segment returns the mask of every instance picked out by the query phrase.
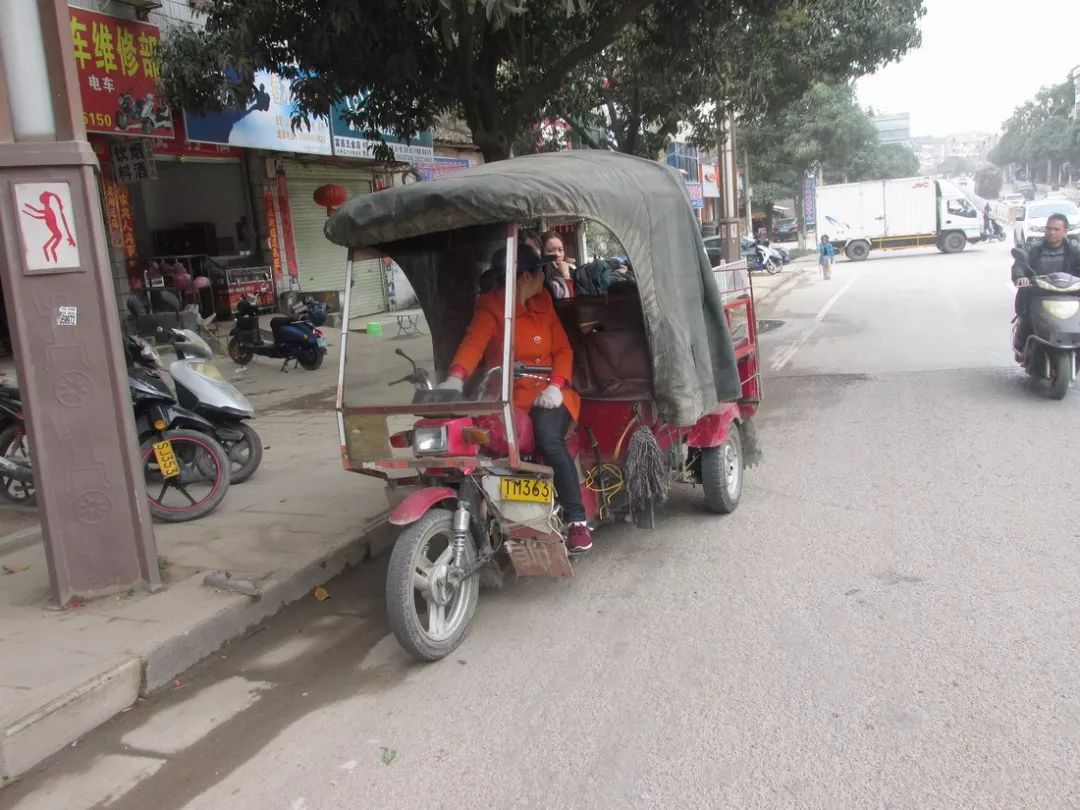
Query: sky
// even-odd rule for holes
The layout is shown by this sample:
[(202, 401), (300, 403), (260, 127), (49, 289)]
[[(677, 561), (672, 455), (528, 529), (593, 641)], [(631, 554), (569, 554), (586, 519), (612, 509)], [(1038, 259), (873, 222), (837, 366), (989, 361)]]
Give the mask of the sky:
[(1046, 85), (1065, 81), (1071, 69), (1080, 64), (1080, 0), (925, 0), (927, 12), (921, 21), (922, 45), (899, 61), (857, 81), (859, 101), (879, 113), (911, 113), (911, 135), (943, 135), (971, 131), (997, 132), (1013, 110)]

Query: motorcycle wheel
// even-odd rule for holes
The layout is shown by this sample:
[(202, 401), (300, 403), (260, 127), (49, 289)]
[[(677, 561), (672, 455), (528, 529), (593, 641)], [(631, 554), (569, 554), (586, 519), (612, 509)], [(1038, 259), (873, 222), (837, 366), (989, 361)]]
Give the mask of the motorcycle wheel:
[[(13, 423), (0, 432), (0, 455), (20, 463), (30, 463), (29, 447), (24, 426), (20, 423)], [(31, 507), (36, 505), (36, 491), (33, 483), (17, 481), (11, 477), (0, 476), (0, 498), (12, 504)]]
[(780, 273), (782, 269), (782, 264), (778, 261), (776, 259), (770, 258), (766, 263), (764, 268), (769, 275)]
[(142, 131), (146, 134), (152, 134), (154, 129), (154, 121), (150, 118), (143, 118), (142, 123)]
[[(398, 642), (407, 652), (418, 660), (431, 661), (442, 659), (458, 647), (469, 631), (478, 600), (479, 578), (475, 573), (455, 587), (446, 580), (453, 554), (452, 513), (445, 509), (433, 509), (401, 532), (391, 555), (387, 576), (386, 593), (389, 624)], [(471, 539), (466, 545), (465, 565), (472, 565), (477, 555)]]
[(1068, 352), (1060, 352), (1054, 358), (1051, 365), (1050, 392), (1051, 398), (1057, 400), (1065, 399), (1072, 381), (1072, 371), (1074, 359), (1072, 354)]
[(248, 480), (260, 466), (263, 454), (263, 445), (257, 432), (243, 421), (230, 426), (244, 433), (244, 438), (234, 442), (224, 444), (227, 453), (231, 464), (231, 484), (238, 484)]
[[(140, 446), (140, 458), (145, 479), (151, 516), (161, 522), (184, 522), (197, 519), (214, 510), (226, 495), (231, 479), (231, 464), (224, 448), (213, 438), (205, 434), (185, 429), (174, 429), (150, 436)], [(154, 444), (165, 440), (170, 440), (180, 469), (180, 475), (168, 478), (162, 476), (154, 452)]]
[(122, 131), (127, 131), (129, 124), (129, 119), (126, 113), (118, 110), (116, 118), (116, 124), (118, 129)]
[(730, 428), (727, 439), (720, 446), (703, 449), (701, 460), (701, 474), (706, 506), (710, 511), (722, 514), (730, 514), (736, 509), (740, 500), (745, 466), (739, 427), (733, 423)]
[(308, 349), (300, 352), (297, 358), (300, 366), (309, 371), (317, 370), (322, 364), (325, 353), (318, 349)]
[(250, 363), (254, 355), (253, 351), (242, 346), (237, 338), (233, 337), (229, 341), (227, 348), (229, 357), (238, 365), (245, 366)]

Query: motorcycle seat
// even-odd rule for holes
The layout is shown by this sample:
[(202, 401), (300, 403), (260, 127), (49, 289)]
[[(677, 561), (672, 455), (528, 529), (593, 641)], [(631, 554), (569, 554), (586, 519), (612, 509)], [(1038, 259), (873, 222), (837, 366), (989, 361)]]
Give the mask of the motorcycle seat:
[(302, 320), (300, 317), (288, 316), (278, 316), (271, 319), (270, 326), (276, 341), (279, 339), (280, 330), (284, 327), (289, 326)]

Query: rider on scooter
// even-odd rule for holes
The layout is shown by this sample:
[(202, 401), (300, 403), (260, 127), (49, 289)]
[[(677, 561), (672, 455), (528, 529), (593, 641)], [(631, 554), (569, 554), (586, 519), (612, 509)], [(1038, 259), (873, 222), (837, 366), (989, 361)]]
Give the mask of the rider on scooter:
[[(513, 400), (515, 407), (528, 411), (532, 420), (536, 446), (554, 473), (554, 485), (569, 529), (568, 548), (571, 553), (586, 552), (592, 546), (575, 463), (566, 447), (565, 436), (571, 423), (577, 419), (580, 402), (577, 392), (570, 388), (573, 365), (572, 350), (550, 296), (544, 289), (545, 267), (555, 261), (555, 256), (542, 256), (530, 245), (518, 244), (517, 265), (514, 361), (552, 368), (549, 384), (530, 378), (516, 379), (513, 386)], [(493, 347), (502, 345), (504, 289), (497, 289), (482, 294), (477, 298), (474, 315), (451, 363), (448, 378), (438, 387), (462, 392), (465, 382)], [(505, 270), (497, 256), (494, 269), (501, 279)]]
[[(1043, 241), (1027, 250), (1027, 263), (1032, 275), (1044, 275), (1056, 272), (1063, 272), (1080, 277), (1080, 249), (1066, 239), (1069, 224), (1065, 214), (1055, 213), (1048, 217)], [(1020, 323), (1015, 342), (1016, 351), (1022, 352), (1028, 336), (1032, 333), (1029, 309), (1032, 292), (1030, 279), (1019, 262), (1014, 262), (1012, 269), (1012, 279), (1017, 288), (1015, 310)]]

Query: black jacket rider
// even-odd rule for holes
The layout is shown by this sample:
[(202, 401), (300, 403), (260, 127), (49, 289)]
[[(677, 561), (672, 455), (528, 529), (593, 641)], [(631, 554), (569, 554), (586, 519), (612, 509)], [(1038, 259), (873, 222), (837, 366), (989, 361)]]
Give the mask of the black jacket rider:
[[(1063, 271), (1080, 278), (1080, 248), (1067, 238), (1063, 240), (1064, 256)], [(1046, 271), (1041, 270), (1042, 256), (1043, 251), (1048, 247), (1044, 240), (1027, 250), (1028, 265), (1034, 275), (1039, 275)], [(1012, 266), (1012, 279), (1014, 283), (1026, 274), (1019, 264), (1015, 262)]]

